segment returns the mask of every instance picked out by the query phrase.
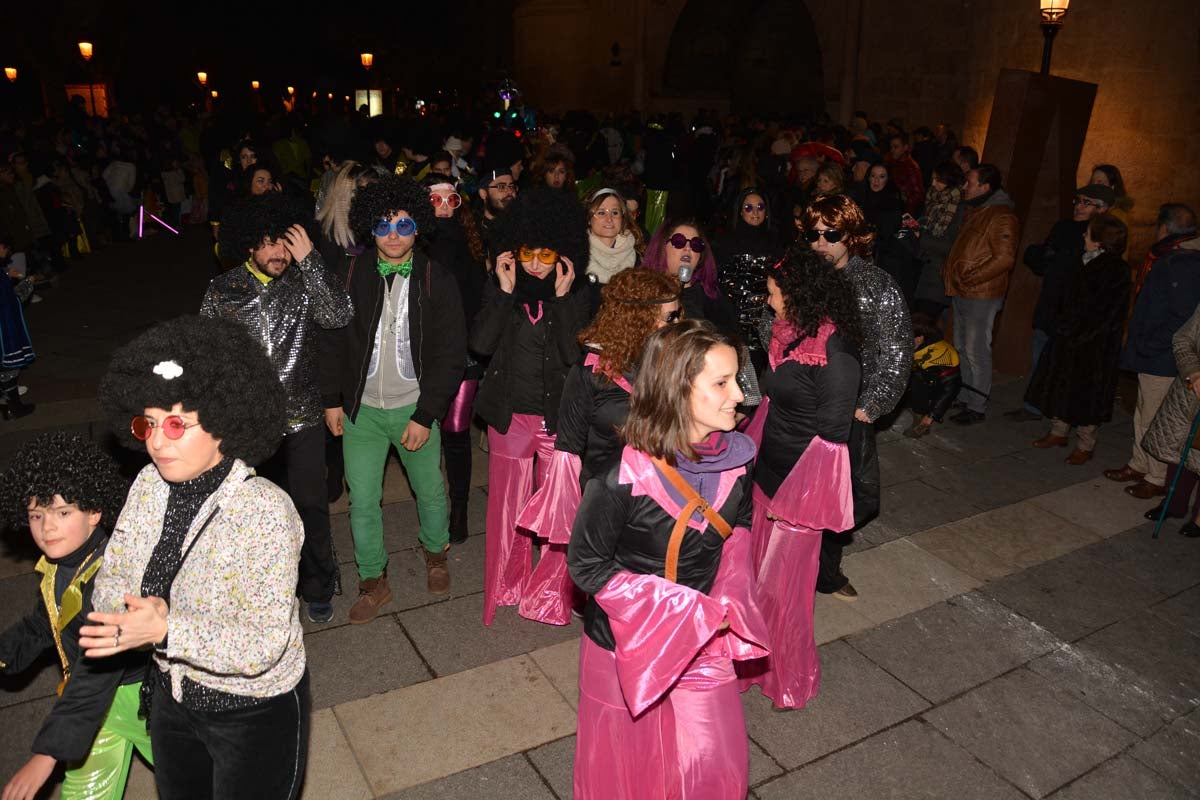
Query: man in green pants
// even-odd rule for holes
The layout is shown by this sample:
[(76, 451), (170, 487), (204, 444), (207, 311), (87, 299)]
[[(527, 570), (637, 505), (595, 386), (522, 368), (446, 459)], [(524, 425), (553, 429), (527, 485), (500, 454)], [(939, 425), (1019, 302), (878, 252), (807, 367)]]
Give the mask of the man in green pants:
[(389, 176), (357, 190), (348, 218), (358, 241), (373, 242), (349, 264), (346, 286), (357, 313), (347, 327), (323, 333), (321, 371), (326, 424), (335, 436), (342, 436), (346, 478), (350, 493), (350, 518), (360, 582), (358, 600), (349, 612), (350, 623), (368, 623), (392, 597), (386, 573), (388, 559), (383, 540), (381, 500), (384, 469), (390, 446), (396, 446), (416, 499), (429, 591), (436, 595), (449, 593), (450, 579), (446, 559), (449, 539), (446, 491), (440, 467), (441, 446), (438, 425), (458, 389), (466, 363), (465, 323), (457, 285), (452, 275), (415, 247), (423, 232), (433, 231), (434, 217), (427, 190), (405, 176)]

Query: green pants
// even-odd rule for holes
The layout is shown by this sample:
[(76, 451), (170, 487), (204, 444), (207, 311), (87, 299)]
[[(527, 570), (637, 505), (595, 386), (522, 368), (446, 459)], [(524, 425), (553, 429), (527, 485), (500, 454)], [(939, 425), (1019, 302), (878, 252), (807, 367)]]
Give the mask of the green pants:
[(120, 800), (124, 792), (134, 748), (149, 762), (153, 764), (150, 739), (145, 720), (138, 718), (140, 683), (121, 685), (117, 690), (112, 704), (85, 760), (67, 769), (61, 789), (61, 800)]
[(447, 548), (449, 540), (446, 490), (440, 466), (441, 453), (440, 430), (436, 422), (426, 443), (419, 450), (410, 452), (401, 445), (400, 440), (415, 408), (415, 404), (389, 410), (360, 406), (356, 422), (345, 416), (343, 422), (343, 447), (346, 479), (350, 494), (350, 519), (359, 579), (366, 580), (379, 577), (387, 566), (388, 558), (383, 535), (383, 518), (381, 506), (383, 477), (389, 450), (393, 444), (397, 449), (415, 498), (420, 526), (418, 538), (427, 551), (438, 554)]

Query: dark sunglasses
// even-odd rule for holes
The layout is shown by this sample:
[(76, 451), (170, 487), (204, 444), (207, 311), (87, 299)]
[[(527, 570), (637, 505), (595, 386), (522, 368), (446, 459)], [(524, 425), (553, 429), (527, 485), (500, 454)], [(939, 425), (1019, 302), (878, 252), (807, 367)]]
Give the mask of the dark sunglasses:
[(835, 229), (829, 229), (823, 230), (813, 229), (805, 232), (804, 236), (807, 243), (815, 243), (822, 238), (829, 244), (835, 244), (841, 241), (843, 237), (843, 233)]
[(676, 233), (669, 238), (669, 242), (676, 250), (681, 250), (689, 246), (692, 251), (698, 254), (705, 250), (706, 244), (703, 239), (696, 237), (691, 238), (690, 240), (681, 233)]
[(747, 213), (758, 211), (760, 212), (765, 211), (765, 204), (763, 203), (754, 204), (750, 203), (743, 204), (743, 211)]
[(150, 438), (155, 427), (161, 427), (165, 436), (171, 440), (177, 440), (181, 438), (188, 428), (195, 427), (200, 423), (186, 423), (179, 415), (171, 415), (164, 418), (160, 424), (156, 425), (153, 420), (145, 416), (136, 416), (132, 418), (130, 429), (133, 436), (139, 440), (146, 441)]
[(410, 217), (398, 218), (395, 222), (380, 218), (374, 225), (372, 231), (375, 236), (381, 238), (388, 236), (390, 232), (394, 232), (401, 236), (411, 236), (417, 232), (417, 223)]

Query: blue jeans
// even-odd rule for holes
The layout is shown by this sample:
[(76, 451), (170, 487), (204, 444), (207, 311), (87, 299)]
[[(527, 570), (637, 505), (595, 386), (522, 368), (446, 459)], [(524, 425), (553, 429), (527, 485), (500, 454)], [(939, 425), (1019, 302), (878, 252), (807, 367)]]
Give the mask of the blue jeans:
[(995, 317), (1003, 305), (1003, 298), (970, 299), (954, 297), (952, 303), (954, 318), (954, 344), (959, 353), (963, 387), (957, 398), (970, 410), (981, 414), (985, 413), (992, 382), (992, 334)]
[[(1042, 353), (1049, 338), (1049, 334), (1039, 329), (1035, 328), (1032, 335), (1031, 344), (1030, 383), (1038, 365)], [(1024, 404), (1024, 409), (1031, 413), (1040, 415), (1042, 411), (1027, 401)]]

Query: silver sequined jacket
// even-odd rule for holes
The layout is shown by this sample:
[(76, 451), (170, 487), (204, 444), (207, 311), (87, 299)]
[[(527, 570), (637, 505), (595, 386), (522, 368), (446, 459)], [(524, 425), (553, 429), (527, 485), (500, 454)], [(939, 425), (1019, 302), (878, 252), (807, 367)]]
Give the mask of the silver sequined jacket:
[(858, 404), (873, 421), (894, 409), (905, 391), (912, 364), (913, 340), (910, 312), (900, 290), (890, 275), (862, 258), (854, 256), (843, 269), (854, 285), (858, 298), (863, 339), (861, 350), (862, 381)]
[(315, 325), (329, 330), (346, 326), (353, 317), (353, 305), (343, 286), (325, 266), (315, 248), (306, 258), (292, 265), (278, 278), (265, 285), (241, 265), (212, 280), (199, 310), (202, 316), (227, 318), (242, 323), (264, 346), (277, 371), (288, 398), (288, 431), (294, 433), (323, 423), (323, 406), (319, 389)]

